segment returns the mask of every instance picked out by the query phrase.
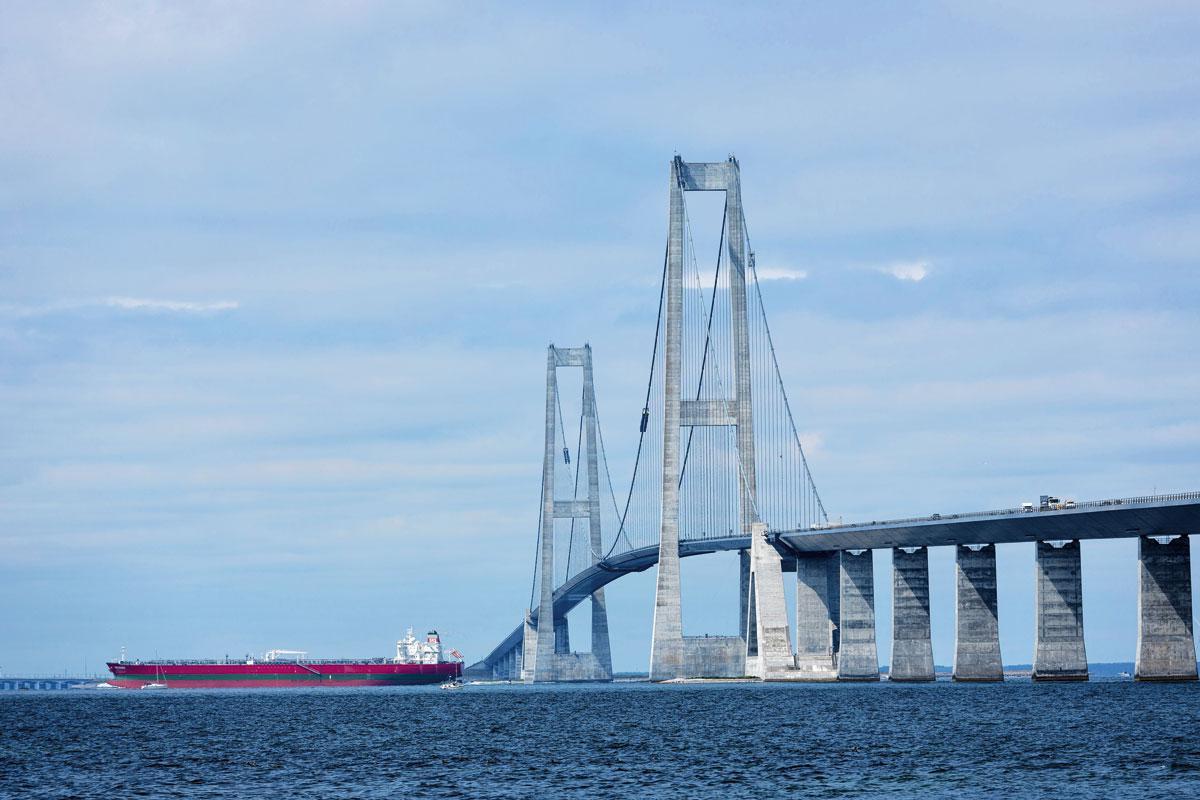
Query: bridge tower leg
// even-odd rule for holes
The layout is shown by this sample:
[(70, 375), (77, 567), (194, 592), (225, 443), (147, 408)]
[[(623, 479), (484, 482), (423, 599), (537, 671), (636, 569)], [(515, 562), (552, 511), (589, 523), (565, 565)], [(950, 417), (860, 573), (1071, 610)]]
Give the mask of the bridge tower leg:
[(1135, 681), (1185, 681), (1197, 679), (1197, 666), (1193, 626), (1189, 536), (1183, 535), (1175, 537), (1139, 537), (1139, 621)]
[(680, 159), (675, 157), (671, 169), (664, 334), (664, 428), (661, 526), (649, 674), (650, 681), (658, 681), (684, 677), (684, 647), (682, 625), (679, 544), (679, 511), (681, 388), (684, 232), (683, 179)]
[(893, 644), (888, 680), (914, 682), (936, 680), (931, 640), (928, 562), (928, 548), (893, 548)]
[(843, 550), (840, 555), (841, 594), (840, 611), (840, 650), (838, 660), (838, 681), (878, 681), (880, 677), (875, 630), (873, 567), (873, 550), (866, 550), (858, 553)]
[(557, 359), (555, 348), (550, 346), (547, 355), (547, 370), (544, 451), (541, 528), (539, 551), (539, 595), (534, 658), (530, 668), (533, 682), (556, 681), (558, 677), (555, 667), (556, 637), (553, 612), (555, 513), (554, 490), (554, 474), (556, 457)]
[(1036, 681), (1071, 681), (1088, 679), (1088, 667), (1083, 632), (1083, 612), (1080, 549), (1080, 541), (1075, 540), (1063, 542), (1036, 542), (1036, 640), (1032, 679)]
[[(523, 677), (525, 681), (542, 682), (593, 680), (611, 680), (612, 672), (607, 615), (603, 588), (592, 594), (592, 652), (586, 654), (570, 652), (568, 628), (565, 616), (555, 617), (553, 598), (554, 590), (554, 532), (556, 519), (588, 519), (592, 564), (596, 563), (602, 555), (601, 519), (599, 502), (598, 441), (591, 348), (588, 344), (580, 348), (559, 348), (552, 345), (548, 347), (547, 366), (543, 499), (539, 556), (539, 601), (532, 660), (527, 640)], [(586, 501), (556, 501), (554, 494), (554, 470), (558, 454), (555, 434), (558, 404), (557, 370), (561, 367), (583, 367), (583, 420), (586, 438), (586, 463), (588, 475), (588, 496)]]
[[(719, 163), (685, 163), (678, 155), (671, 164), (669, 220), (664, 331), (664, 432), (660, 545), (650, 666), (650, 680), (744, 674), (752, 657), (745, 644), (760, 632), (763, 618), (777, 620), (782, 596), (781, 556), (764, 541), (757, 547), (751, 530), (757, 519), (756, 488), (746, 276), (747, 251), (741, 203), (739, 166), (734, 158)], [(747, 606), (740, 637), (683, 638), (679, 562), (679, 486), (681, 474), (681, 426), (732, 426), (736, 427), (740, 530), (752, 543), (745, 596), (755, 598), (754, 607)], [(717, 400), (683, 400), (681, 390), (682, 360), (685, 191), (725, 191), (726, 197), (725, 224), (731, 310), (731, 334), (734, 368), (732, 398)], [(770, 623), (772, 641), (782, 636), (790, 658), (790, 631)], [(759, 580), (772, 580), (778, 570), (779, 592), (773, 586), (763, 593), (754, 583)], [(732, 657), (734, 647), (741, 647), (740, 659)], [(769, 644), (772, 654), (780, 648), (773, 641)]]
[(956, 595), (956, 651), (953, 676), (954, 680), (980, 682), (1003, 680), (1003, 669), (998, 632), (998, 615), (995, 544), (965, 545), (956, 545), (957, 588)]
[(570, 647), (568, 622), (566, 616), (559, 616), (554, 619), (554, 650), (555, 654), (569, 654), (571, 651)]
[[(585, 435), (588, 488), (587, 501), (590, 551), (592, 564), (596, 564), (604, 554), (601, 523), (600, 504), (599, 441), (591, 346), (586, 344), (583, 348), (583, 411)], [(603, 586), (591, 594), (591, 653), (595, 660), (595, 673), (603, 680), (612, 680), (611, 651), (605, 592)]]

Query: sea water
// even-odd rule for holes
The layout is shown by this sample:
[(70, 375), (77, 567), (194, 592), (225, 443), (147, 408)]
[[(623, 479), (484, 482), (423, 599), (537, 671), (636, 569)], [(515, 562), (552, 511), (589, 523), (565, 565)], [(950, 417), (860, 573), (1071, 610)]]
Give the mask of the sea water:
[(430, 688), (289, 690), (25, 692), (0, 694), (0, 798), (250, 797), (350, 798), (499, 797), (955, 797), (1147, 798), (1200, 796), (1200, 685), (1095, 681), (1078, 685), (1009, 681), (1002, 684), (850, 685), (717, 684), (713, 685), (471, 686), (457, 692)]

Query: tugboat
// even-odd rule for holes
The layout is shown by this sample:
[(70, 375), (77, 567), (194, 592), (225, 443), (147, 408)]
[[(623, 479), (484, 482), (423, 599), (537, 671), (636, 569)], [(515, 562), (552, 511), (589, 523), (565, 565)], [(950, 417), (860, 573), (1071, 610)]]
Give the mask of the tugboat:
[(304, 651), (270, 650), (260, 660), (248, 655), (243, 659), (129, 661), (124, 656), (106, 665), (113, 676), (110, 683), (121, 688), (154, 689), (169, 688), (291, 688), (426, 685), (461, 679), (463, 666), (462, 655), (455, 649), (444, 655), (439, 634), (434, 630), (429, 631), (424, 640), (417, 640), (410, 627), (405, 638), (396, 642), (396, 657), (353, 659), (309, 659)]

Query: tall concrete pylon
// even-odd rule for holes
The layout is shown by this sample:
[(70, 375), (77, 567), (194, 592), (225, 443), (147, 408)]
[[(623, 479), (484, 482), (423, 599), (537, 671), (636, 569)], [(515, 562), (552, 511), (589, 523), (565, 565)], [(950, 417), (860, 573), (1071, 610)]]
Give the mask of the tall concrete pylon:
[[(591, 347), (586, 345), (574, 349), (549, 346), (547, 357), (545, 440), (543, 472), (543, 496), (539, 558), (539, 598), (536, 631), (528, 623), (525, 639), (522, 678), (528, 682), (588, 681), (612, 680), (610, 642), (604, 588), (597, 589), (592, 595), (592, 649), (590, 653), (572, 653), (569, 646), (566, 617), (555, 618), (553, 604), (554, 580), (554, 524), (556, 519), (587, 518), (592, 564), (599, 562), (603, 545), (600, 516), (598, 438)], [(554, 469), (558, 454), (555, 435), (558, 403), (557, 369), (561, 367), (581, 367), (583, 371), (583, 422), (586, 440), (587, 500), (556, 500), (554, 493)]]
[[(688, 163), (676, 156), (671, 165), (664, 336), (664, 433), (660, 543), (650, 667), (650, 680), (696, 677), (738, 676), (746, 673), (751, 660), (745, 643), (759, 645), (764, 611), (768, 620), (778, 619), (774, 607), (764, 609), (759, 598), (765, 594), (768, 604), (783, 597), (781, 571), (779, 592), (758, 590), (756, 580), (769, 579), (780, 569), (780, 555), (764, 541), (756, 547), (753, 527), (758, 521), (757, 507), (746, 278), (747, 251), (740, 194), (740, 174), (737, 161)], [(745, 636), (684, 638), (682, 630), (679, 541), (681, 427), (736, 426), (740, 529), (752, 542), (745, 591), (752, 600), (741, 623)], [(683, 400), (682, 393), (683, 285), (685, 220), (684, 191), (724, 191), (726, 243), (731, 309), (731, 336), (734, 366), (733, 397), (710, 400)], [(782, 636), (790, 657), (789, 627), (771, 624), (767, 627)], [(776, 643), (769, 643), (772, 654), (780, 648)]]

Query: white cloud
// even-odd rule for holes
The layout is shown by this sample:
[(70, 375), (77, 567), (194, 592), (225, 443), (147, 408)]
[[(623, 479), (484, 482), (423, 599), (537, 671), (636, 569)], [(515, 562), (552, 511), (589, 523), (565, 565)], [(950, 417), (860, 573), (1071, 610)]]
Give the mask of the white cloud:
[(808, 275), (807, 271), (784, 268), (766, 267), (761, 269), (756, 268), (756, 272), (758, 279), (762, 281), (781, 280), (793, 281), (806, 279)]
[(930, 274), (931, 270), (930, 262), (922, 260), (920, 261), (897, 262), (876, 268), (881, 272), (902, 281), (920, 282)]
[(817, 457), (823, 454), (825, 450), (825, 438), (823, 434), (815, 431), (801, 432), (798, 435), (802, 446), (807, 457), (812, 458)]
[[(694, 269), (689, 268), (685, 269), (684, 280), (684, 290), (698, 290), (710, 294), (714, 287), (719, 290), (729, 290), (729, 270), (723, 266), (719, 275), (714, 279), (711, 268), (707, 267), (701, 267), (699, 277)], [(809, 275), (806, 271), (786, 268), (772, 267), (755, 267), (754, 274), (760, 282), (775, 281), (794, 281), (806, 279)]]
[(240, 304), (236, 301), (224, 300), (208, 302), (185, 301), (164, 299), (139, 298), (123, 296), (113, 296), (101, 299), (97, 298), (79, 300), (65, 300), (36, 305), (0, 305), (0, 314), (5, 314), (20, 318), (33, 317), (98, 307), (134, 311), (141, 311), (198, 314), (228, 311), (237, 309)]
[(200, 313), (226, 311), (237, 309), (239, 304), (235, 301), (195, 302), (126, 297), (118, 297), (105, 298), (103, 305), (110, 307), (128, 310), (141, 310), (189, 313)]

